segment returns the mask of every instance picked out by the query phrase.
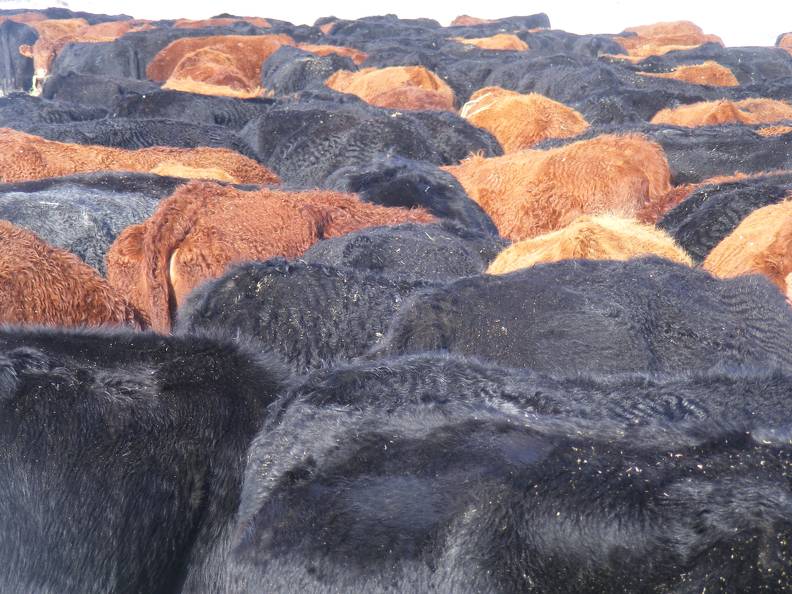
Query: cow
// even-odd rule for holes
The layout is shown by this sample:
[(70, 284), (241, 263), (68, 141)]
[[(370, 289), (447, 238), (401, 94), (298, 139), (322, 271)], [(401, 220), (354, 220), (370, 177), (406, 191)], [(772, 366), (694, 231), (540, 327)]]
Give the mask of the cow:
[(658, 227), (668, 232), (690, 255), (696, 264), (703, 262), (713, 248), (728, 236), (744, 218), (757, 209), (782, 201), (792, 190), (792, 172), (780, 172), (772, 175), (761, 175), (709, 184), (703, 183), (673, 209), (666, 213), (658, 223)]
[(0, 98), (0, 127), (8, 127), (25, 131), (29, 128), (38, 125), (54, 124), (85, 123), (104, 118), (108, 116), (108, 110), (102, 107), (85, 106), (74, 103), (68, 103), (46, 100), (42, 98), (15, 92), (8, 96)]
[(528, 148), (547, 138), (561, 138), (578, 136), (590, 127), (582, 115), (573, 109), (536, 93), (522, 94), (497, 87), (485, 87), (475, 92), (467, 103), (460, 109), (460, 116), (476, 126), (485, 129), (496, 137), (506, 153), (518, 151)]
[(724, 45), (720, 37), (714, 35), (704, 34), (700, 27), (689, 21), (677, 21), (673, 22), (664, 22), (627, 28), (621, 35), (614, 39), (625, 48), (628, 57), (638, 61), (647, 57), (662, 55), (672, 51), (682, 50), (710, 43)]
[(562, 229), (532, 238), (518, 241), (504, 249), (487, 268), (487, 274), (502, 274), (548, 262), (571, 259), (626, 260), (642, 256), (653, 255), (686, 265), (693, 265), (692, 259), (666, 233), (650, 225), (642, 224), (634, 220), (620, 218), (609, 215), (595, 216), (581, 216)]
[(324, 181), (323, 186), (338, 191), (356, 193), (362, 200), (387, 206), (410, 207), (422, 207), (441, 219), (454, 221), (472, 232), (497, 235), (498, 231), (491, 219), (478, 204), (469, 198), (457, 180), (450, 174), (429, 163), (398, 157), (377, 156), (365, 164), (347, 166), (337, 170)]
[(775, 45), (781, 48), (792, 54), (792, 33), (784, 33), (784, 34), (779, 35)]
[(660, 146), (639, 135), (629, 134), (623, 136), (605, 135), (547, 151), (527, 150), (492, 158), (471, 156), (459, 165), (442, 168), (457, 178), (469, 196), (479, 204), (492, 218), (501, 235), (511, 240), (525, 239), (564, 227), (581, 214), (612, 214), (631, 217), (670, 191), (670, 172), (667, 161)]
[(220, 125), (192, 123), (188, 121), (159, 118), (109, 118), (105, 119), (54, 124), (37, 123), (28, 125), (15, 124), (9, 121), (6, 126), (54, 141), (87, 145), (98, 145), (126, 149), (152, 148), (157, 147), (198, 148), (207, 147), (227, 149), (249, 158), (255, 159), (256, 153), (235, 131)]
[(784, 201), (759, 208), (744, 218), (729, 235), (714, 247), (701, 266), (716, 276), (727, 278), (745, 274), (764, 274), (792, 301), (792, 199), (791, 190)]
[(218, 179), (235, 183), (266, 184), (278, 183), (278, 177), (266, 168), (253, 160), (226, 149), (208, 148), (183, 149), (166, 147), (158, 147), (134, 150), (127, 150), (99, 146), (81, 145), (50, 141), (33, 135), (0, 127), (0, 181), (6, 183), (102, 170), (150, 172), (181, 177)]
[(201, 29), (215, 27), (226, 27), (241, 22), (248, 23), (263, 29), (270, 29), (272, 26), (266, 19), (258, 17), (215, 17), (208, 19), (200, 19), (196, 20), (190, 19), (178, 19), (171, 25), (175, 28), (194, 29)]
[(792, 170), (792, 153), (789, 149), (792, 135), (785, 133), (767, 136), (759, 133), (763, 126), (738, 125), (728, 124), (689, 128), (677, 126), (640, 124), (627, 126), (593, 127), (579, 136), (567, 139), (550, 139), (539, 144), (534, 148), (541, 149), (558, 148), (572, 143), (595, 138), (602, 134), (627, 133), (642, 134), (659, 144), (667, 158), (671, 173), (671, 180), (674, 185), (699, 184), (711, 179), (735, 175), (756, 175), (769, 171)]
[(184, 179), (142, 174), (104, 173), (54, 178), (14, 184), (0, 185), (0, 218), (31, 231), (51, 245), (75, 254), (87, 264), (105, 274), (105, 254), (113, 241), (127, 226), (141, 222), (151, 215), (160, 199), (170, 194)]
[(311, 88), (323, 88), (325, 80), (335, 72), (341, 70), (353, 71), (357, 68), (350, 58), (333, 53), (322, 56), (297, 47), (284, 45), (269, 57), (262, 67), (261, 76), (261, 85), (265, 92), (275, 95), (286, 95)]
[(530, 48), (527, 43), (516, 35), (508, 33), (501, 33), (490, 36), (477, 38), (451, 37), (450, 39), (459, 43), (476, 47), (481, 49), (488, 50), (515, 51), (526, 51)]
[(664, 109), (659, 112), (652, 118), (650, 123), (687, 127), (707, 126), (732, 123), (751, 124), (773, 123), (785, 120), (792, 120), (792, 106), (787, 102), (761, 98), (754, 98), (735, 102), (726, 100), (711, 102), (705, 102)]
[(451, 221), (444, 221), (438, 224), (406, 224), (390, 227), (374, 227), (350, 233), (340, 237), (319, 241), (307, 250), (301, 258), (308, 263), (325, 265), (337, 268), (346, 268), (415, 281), (423, 280), (437, 282), (483, 273), (487, 266), (508, 244), (504, 239), (487, 234), (473, 232)]
[(262, 35), (263, 29), (241, 21), (230, 26), (216, 28), (198, 29), (164, 27), (129, 33), (111, 42), (69, 44), (59, 53), (52, 66), (51, 74), (64, 74), (73, 72), (118, 78), (147, 79), (146, 72), (147, 67), (157, 54), (172, 42), (181, 38), (232, 35)]
[(684, 65), (677, 66), (668, 72), (639, 72), (640, 75), (650, 77), (683, 81), (693, 84), (714, 86), (721, 87), (736, 87), (740, 84), (734, 74), (728, 67), (724, 66), (713, 60), (709, 60), (700, 64)]
[(417, 293), (403, 306), (393, 320), (384, 340), (367, 356), (374, 357), (438, 350), (478, 357), (503, 365), (553, 373), (599, 372), (610, 373), (634, 371), (663, 372), (706, 369), (718, 364), (781, 366), (787, 369), (792, 362), (792, 309), (769, 281), (759, 275), (720, 280), (703, 271), (653, 256), (624, 261), (604, 260), (568, 260), (536, 266), (501, 275), (481, 275), (453, 281), (440, 288)]
[(0, 480), (3, 496), (0, 501), (0, 590), (4, 592), (58, 592), (62, 594), (207, 591), (214, 590), (239, 502), (246, 450), (266, 415), (266, 409), (284, 390), (288, 377), (276, 362), (236, 340), (195, 335), (183, 339), (122, 330), (0, 329)]
[[(160, 85), (150, 81), (86, 74), (74, 72), (68, 72), (50, 75), (44, 82), (40, 96), (45, 99), (54, 101), (58, 104), (76, 104), (85, 107), (96, 107), (105, 109), (112, 113), (115, 101), (131, 96), (146, 96), (150, 94), (160, 92)], [(165, 117), (161, 115), (153, 115), (148, 117)], [(164, 91), (172, 95), (176, 92)], [(182, 111), (181, 116), (187, 117)], [(200, 118), (197, 122), (204, 123)]]
[(165, 83), (164, 88), (189, 92), (245, 98), (260, 95), (261, 64), (283, 44), (291, 45), (296, 42), (286, 34), (253, 36), (239, 35), (182, 38), (174, 41), (159, 52), (146, 68), (147, 77), (151, 80)]
[(275, 258), (264, 262), (250, 262), (233, 267), (221, 277), (205, 283), (191, 293), (178, 310), (174, 333), (188, 336), (197, 333), (224, 332), (233, 336), (244, 336), (261, 344), (262, 349), (273, 352), (295, 373), (333, 365), (363, 355), (382, 338), (391, 318), (409, 295), (433, 284), (420, 280), (413, 280), (346, 268), (336, 268)]
[(126, 325), (137, 328), (145, 326), (145, 318), (136, 311), (94, 270), (74, 255), (46, 243), (33, 233), (4, 220), (0, 221), (0, 324), (16, 324), (70, 326)]
[(18, 52), (19, 45), (28, 45), (34, 43), (37, 38), (37, 34), (33, 28), (28, 25), (12, 20), (1, 20), (0, 25), (0, 94), (5, 95), (18, 91), (28, 91), (34, 74), (32, 59), (23, 56)]
[(371, 105), (394, 109), (419, 110), (432, 109), (453, 111), (455, 98), (453, 90), (436, 74), (421, 66), (397, 66), (385, 68), (366, 68), (353, 72), (341, 70), (334, 73), (325, 82), (326, 87), (341, 92), (356, 95)]
[(704, 62), (713, 61), (730, 70), (738, 81), (745, 93), (733, 93), (738, 99), (753, 96), (763, 96), (781, 99), (788, 97), (788, 93), (774, 94), (773, 89), (781, 89), (792, 71), (792, 64), (786, 52), (779, 48), (767, 47), (726, 47), (713, 43), (708, 43), (698, 47), (670, 52), (662, 56), (654, 56), (634, 64), (619, 64), (624, 68), (642, 73), (652, 72), (656, 73), (667, 72), (682, 66), (691, 66)]
[(495, 22), (494, 20), (490, 19), (485, 19), (471, 16), (467, 15), (461, 15), (454, 18), (450, 24), (452, 27), (456, 26), (465, 27), (478, 25), (483, 24), (487, 24)]
[(177, 308), (191, 290), (204, 281), (222, 275), (229, 265), (248, 260), (266, 260), (274, 256), (299, 257), (314, 243), (323, 238), (335, 237), (366, 227), (413, 222), (433, 222), (434, 218), (422, 209), (410, 210), (384, 207), (361, 202), (354, 195), (320, 190), (300, 192), (270, 190), (244, 191), (214, 183), (196, 181), (184, 185), (159, 204), (154, 214), (143, 223), (127, 227), (112, 245), (107, 255), (107, 275), (109, 282), (150, 318), (153, 330), (168, 332)]
[(19, 46), (20, 54), (33, 60), (34, 72), (32, 83), (33, 93), (40, 93), (43, 82), (49, 74), (57, 54), (69, 43), (92, 43), (113, 41), (129, 32), (145, 30), (152, 28), (150, 22), (129, 20), (111, 21), (90, 25), (84, 18), (45, 20), (31, 22), (31, 26), (38, 32), (38, 38), (32, 45), (24, 44)]
[(471, 125), (454, 114), (443, 111), (415, 112), (392, 112), (369, 106), (355, 97), (349, 103), (312, 99), (293, 103), (283, 102), (267, 110), (265, 114), (253, 120), (239, 132), (239, 137), (255, 151), (259, 161), (272, 169), (286, 182), (299, 187), (320, 187), (329, 176), (342, 167), (366, 164), (376, 154), (388, 154), (439, 165), (456, 163), (473, 152), (481, 152), (488, 156), (503, 154), (500, 145), (490, 134)]
[[(223, 584), (229, 593), (296, 590), (315, 592), (513, 592), (762, 591), (784, 591), (792, 587), (788, 541), (792, 533), (792, 494), (787, 476), (791, 449), (788, 439), (789, 381), (788, 376), (721, 377), (717, 386), (695, 380), (660, 381), (579, 378), (553, 389), (541, 378), (452, 359), (418, 357), (316, 371), (277, 404), (251, 446), (239, 512)], [(568, 413), (570, 394), (588, 404), (608, 394), (615, 410), (624, 405), (625, 419), (609, 413), (598, 423)], [(767, 421), (750, 421), (754, 410), (740, 402), (745, 393)], [(645, 411), (648, 418), (637, 426), (629, 421)], [(764, 413), (775, 408), (780, 416), (773, 419)]]
[(237, 130), (242, 128), (251, 120), (266, 112), (274, 103), (273, 99), (261, 98), (242, 100), (232, 98), (186, 93), (163, 89), (158, 89), (150, 92), (140, 92), (123, 93), (108, 101), (110, 111), (115, 116), (121, 118), (147, 119), (152, 118), (184, 121), (196, 125), (220, 126)]
[(776, 126), (769, 126), (758, 128), (756, 129), (756, 133), (764, 137), (779, 136), (785, 135), (792, 132), (792, 126), (784, 125), (778, 125)]

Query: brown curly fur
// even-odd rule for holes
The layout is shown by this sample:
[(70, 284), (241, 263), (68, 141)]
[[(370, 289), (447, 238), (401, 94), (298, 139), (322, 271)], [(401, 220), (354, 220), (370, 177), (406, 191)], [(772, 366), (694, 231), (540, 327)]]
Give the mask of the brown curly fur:
[(647, 25), (633, 27), (625, 29), (624, 33), (635, 33), (636, 35), (614, 37), (615, 41), (625, 48), (628, 57), (640, 59), (651, 56), (662, 55), (674, 50), (689, 49), (707, 43), (717, 43), (723, 46), (723, 41), (717, 36), (704, 34), (701, 28), (689, 21), (675, 21), (673, 22), (663, 22)]
[(165, 81), (164, 88), (187, 92), (238, 97), (250, 97), (260, 94), (260, 75), (263, 62), (283, 45), (294, 45), (294, 40), (287, 34), (253, 36), (235, 35), (181, 38), (174, 41), (160, 51), (147, 66), (146, 73), (148, 78), (155, 81)]
[(455, 18), (450, 24), (450, 26), (470, 26), (482, 24), (486, 24), (496, 22), (489, 19), (484, 19), (467, 15), (460, 15)]
[(500, 33), (489, 37), (475, 38), (451, 37), (450, 39), (466, 45), (471, 45), (481, 49), (492, 50), (526, 51), (530, 48), (527, 43), (515, 35), (506, 33)]
[(566, 259), (596, 259), (623, 260), (648, 255), (656, 255), (692, 267), (692, 261), (685, 251), (679, 247), (669, 235), (653, 226), (642, 224), (634, 220), (620, 218), (608, 215), (594, 216), (580, 216), (563, 229), (517, 242), (503, 250), (489, 266), (487, 274), (503, 274), (538, 264)]
[(271, 28), (271, 24), (265, 19), (258, 17), (232, 17), (230, 18), (215, 18), (198, 20), (186, 19), (179, 19), (174, 22), (173, 28), (196, 29), (201, 28), (229, 26), (239, 22), (246, 22), (261, 28)]
[(154, 172), (164, 175), (207, 177), (238, 183), (265, 184), (279, 182), (278, 177), (273, 173), (253, 160), (228, 149), (202, 147), (190, 149), (159, 147), (131, 150), (92, 145), (83, 145), (57, 142), (10, 129), (0, 128), (0, 181), (7, 183), (102, 170)]
[(590, 126), (582, 115), (572, 108), (536, 93), (523, 94), (497, 87), (485, 87), (475, 92), (467, 103), (460, 109), (460, 116), (466, 119), (472, 124), (488, 131), (496, 137), (506, 153), (528, 148), (547, 138), (563, 138), (575, 136), (585, 131)]
[(760, 135), (766, 137), (778, 136), (786, 134), (792, 131), (792, 126), (784, 125), (778, 125), (776, 126), (769, 126), (757, 129), (756, 132)]
[(0, 323), (69, 326), (127, 325), (139, 328), (145, 323), (98, 272), (81, 261), (77, 256), (47, 244), (30, 231), (14, 226), (9, 221), (0, 220), (0, 317)]
[(648, 77), (671, 79), (696, 84), (723, 87), (730, 87), (739, 86), (739, 82), (730, 69), (714, 61), (709, 60), (700, 64), (686, 65), (681, 65), (666, 73), (659, 73), (639, 72), (638, 74)]
[(715, 275), (726, 278), (746, 274), (764, 274), (783, 292), (789, 296), (791, 288), (787, 283), (792, 272), (792, 204), (792, 192), (784, 202), (770, 205), (756, 210), (749, 215), (725, 238), (712, 250), (701, 266)]
[(205, 280), (222, 275), (230, 264), (247, 260), (265, 260), (274, 256), (299, 257), (318, 240), (338, 236), (367, 227), (415, 222), (426, 223), (436, 220), (423, 209), (405, 210), (362, 202), (353, 195), (321, 190), (294, 192), (271, 190), (247, 192), (208, 182), (190, 182), (161, 202), (156, 212), (144, 223), (127, 228), (112, 245), (107, 256), (107, 278), (133, 304), (148, 315), (155, 330), (168, 332), (176, 308), (193, 288)]
[(792, 119), (792, 106), (784, 101), (762, 98), (752, 98), (736, 102), (725, 100), (700, 102), (661, 110), (651, 119), (651, 124), (664, 124), (688, 127), (694, 127), (732, 123), (753, 124), (772, 123), (784, 120)]
[(778, 46), (792, 54), (792, 33), (787, 33), (782, 35), (778, 42)]
[[(340, 92), (353, 94), (373, 105), (386, 108), (410, 110), (415, 109), (426, 109), (425, 105), (432, 104), (434, 109), (454, 110), (454, 92), (442, 79), (432, 72), (421, 66), (395, 66), (383, 68), (365, 68), (355, 72), (343, 70), (337, 71), (325, 81), (325, 86)], [(421, 92), (399, 92), (398, 90), (405, 87), (421, 89)]]
[(492, 158), (472, 156), (458, 165), (443, 168), (457, 178), (469, 196), (489, 214), (502, 235), (513, 240), (525, 239), (564, 227), (583, 214), (600, 214), (611, 213), (630, 218), (656, 200), (662, 200), (671, 189), (669, 166), (662, 148), (656, 143), (636, 133), (623, 136), (605, 135), (544, 151), (527, 150)]

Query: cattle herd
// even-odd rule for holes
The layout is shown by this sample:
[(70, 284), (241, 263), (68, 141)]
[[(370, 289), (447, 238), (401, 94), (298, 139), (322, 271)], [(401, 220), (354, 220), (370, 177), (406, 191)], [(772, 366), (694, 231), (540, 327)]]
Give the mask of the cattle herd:
[(450, 25), (389, 15), (350, 20), (322, 17), (313, 26), (225, 14), (206, 20), (157, 21), (50, 9), (0, 12), (0, 590), (10, 594), (365, 592), (728, 593), (792, 592), (792, 33), (780, 33), (774, 47), (731, 47), (687, 20), (638, 26), (619, 33), (578, 35), (552, 29), (546, 14), (489, 20), (460, 16)]

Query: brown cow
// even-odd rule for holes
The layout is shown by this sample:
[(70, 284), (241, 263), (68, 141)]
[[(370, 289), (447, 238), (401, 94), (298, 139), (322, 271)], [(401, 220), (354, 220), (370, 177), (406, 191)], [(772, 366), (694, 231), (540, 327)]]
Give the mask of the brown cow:
[(150, 172), (175, 175), (186, 174), (202, 178), (218, 178), (236, 183), (267, 184), (279, 182), (276, 175), (255, 161), (228, 149), (203, 147), (190, 149), (159, 147), (130, 150), (101, 146), (64, 143), (48, 140), (15, 130), (0, 128), (0, 181), (7, 183), (102, 170)]
[[(395, 66), (383, 68), (365, 68), (355, 72), (340, 70), (331, 75), (325, 82), (326, 86), (337, 91), (355, 95), (372, 105), (385, 108), (409, 110), (426, 109), (425, 105), (432, 105), (434, 110), (454, 110), (454, 92), (445, 81), (432, 72), (421, 66)], [(422, 92), (395, 92), (403, 87), (417, 88)], [(413, 97), (417, 98), (416, 103), (411, 102)]]
[(649, 77), (662, 78), (677, 80), (694, 84), (724, 87), (730, 87), (739, 86), (739, 82), (730, 69), (714, 61), (706, 61), (700, 64), (686, 65), (681, 65), (666, 73), (659, 73), (639, 72), (638, 74)]
[(466, 45), (471, 45), (478, 48), (488, 50), (497, 50), (526, 51), (529, 47), (527, 43), (514, 34), (501, 33), (489, 37), (475, 38), (451, 37), (450, 39)]
[(527, 150), (492, 158), (472, 156), (458, 165), (444, 168), (457, 178), (469, 196), (490, 215), (501, 234), (513, 240), (525, 239), (564, 227), (583, 214), (601, 214), (610, 213), (632, 218), (654, 201), (663, 199), (670, 190), (670, 168), (660, 145), (636, 133), (622, 136), (604, 135), (545, 151)]
[(173, 28), (196, 29), (214, 27), (219, 27), (230, 26), (241, 22), (245, 22), (261, 28), (271, 28), (271, 24), (265, 19), (258, 17), (229, 17), (225, 18), (215, 18), (198, 20), (184, 19), (179, 19), (174, 22)]
[(460, 110), (460, 115), (474, 125), (488, 131), (496, 137), (506, 153), (522, 150), (548, 138), (563, 138), (575, 136), (585, 131), (590, 126), (579, 112), (567, 106), (536, 93), (523, 94), (497, 87), (485, 87), (475, 92), (470, 99)]
[(208, 279), (222, 275), (230, 264), (247, 260), (265, 260), (274, 256), (299, 257), (318, 240), (338, 236), (367, 227), (414, 222), (430, 222), (435, 219), (424, 210), (393, 208), (362, 202), (354, 195), (327, 191), (288, 192), (266, 189), (248, 192), (207, 182), (190, 182), (161, 202), (156, 212), (146, 222), (126, 228), (110, 248), (107, 257), (107, 279), (133, 304), (149, 316), (154, 330), (169, 331), (174, 310), (195, 286)]
[(48, 20), (47, 16), (40, 12), (22, 12), (16, 14), (0, 16), (0, 24), (4, 22), (9, 21), (25, 24), (29, 24), (40, 21)]
[(792, 106), (784, 101), (762, 98), (752, 98), (736, 102), (725, 100), (700, 102), (661, 110), (651, 120), (651, 124), (665, 124), (686, 127), (693, 127), (733, 123), (753, 124), (772, 123), (784, 120), (792, 119)]
[(155, 81), (165, 81), (164, 88), (188, 92), (246, 98), (261, 94), (260, 79), (262, 63), (282, 45), (294, 45), (293, 39), (286, 34), (252, 36), (235, 35), (181, 38), (171, 43), (159, 52), (148, 65), (146, 71), (148, 78)]
[(128, 32), (151, 29), (152, 25), (146, 21), (127, 20), (123, 21), (113, 21), (90, 25), (83, 18), (69, 19), (35, 20), (29, 23), (37, 32), (39, 37), (33, 45), (21, 45), (18, 50), (22, 55), (33, 59), (34, 67), (33, 92), (39, 93), (43, 82), (46, 78), (57, 55), (67, 43), (90, 43), (114, 41)]
[(368, 55), (364, 52), (355, 48), (332, 45), (301, 43), (296, 46), (303, 50), (319, 56), (325, 56), (333, 54), (350, 58), (356, 65), (360, 65), (367, 59)]
[(99, 273), (72, 254), (47, 244), (30, 231), (14, 226), (9, 221), (0, 220), (0, 319), (0, 323), (70, 326), (128, 325), (140, 328), (144, 322)]
[(478, 18), (467, 15), (459, 15), (451, 22), (450, 26), (472, 26), (482, 24), (487, 24), (495, 22), (494, 20)]
[(680, 50), (689, 49), (707, 43), (715, 43), (723, 45), (723, 41), (717, 36), (704, 34), (700, 27), (689, 21), (677, 21), (673, 22), (665, 22), (633, 27), (625, 29), (624, 33), (636, 33), (630, 36), (622, 35), (613, 39), (625, 49), (628, 57), (642, 59), (646, 57), (662, 55), (674, 50)]
[(782, 35), (778, 41), (778, 46), (792, 54), (792, 33), (787, 33)]
[[(766, 206), (756, 210), (749, 215), (725, 238), (712, 250), (701, 266), (716, 276), (727, 278), (745, 274), (764, 274), (783, 292), (792, 299), (792, 199), (783, 202)], [(791, 194), (786, 198), (792, 198)]]
[(775, 126), (769, 126), (760, 128), (756, 130), (756, 133), (762, 136), (767, 137), (778, 136), (786, 134), (792, 131), (792, 126), (784, 125), (779, 125)]
[(653, 226), (642, 224), (636, 221), (607, 215), (595, 216), (581, 216), (562, 229), (533, 238), (517, 242), (503, 250), (489, 266), (487, 274), (504, 274), (539, 264), (567, 259), (596, 259), (623, 260), (648, 255), (656, 255), (692, 267), (692, 261), (688, 254), (676, 244), (669, 235)]

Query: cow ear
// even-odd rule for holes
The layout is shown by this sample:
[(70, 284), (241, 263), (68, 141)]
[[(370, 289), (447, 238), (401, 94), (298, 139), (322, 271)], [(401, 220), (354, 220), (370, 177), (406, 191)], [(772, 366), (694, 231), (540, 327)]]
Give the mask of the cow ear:
[(33, 58), (33, 50), (31, 45), (26, 44), (24, 45), (20, 45), (19, 48), (19, 53), (23, 56), (29, 58)]

